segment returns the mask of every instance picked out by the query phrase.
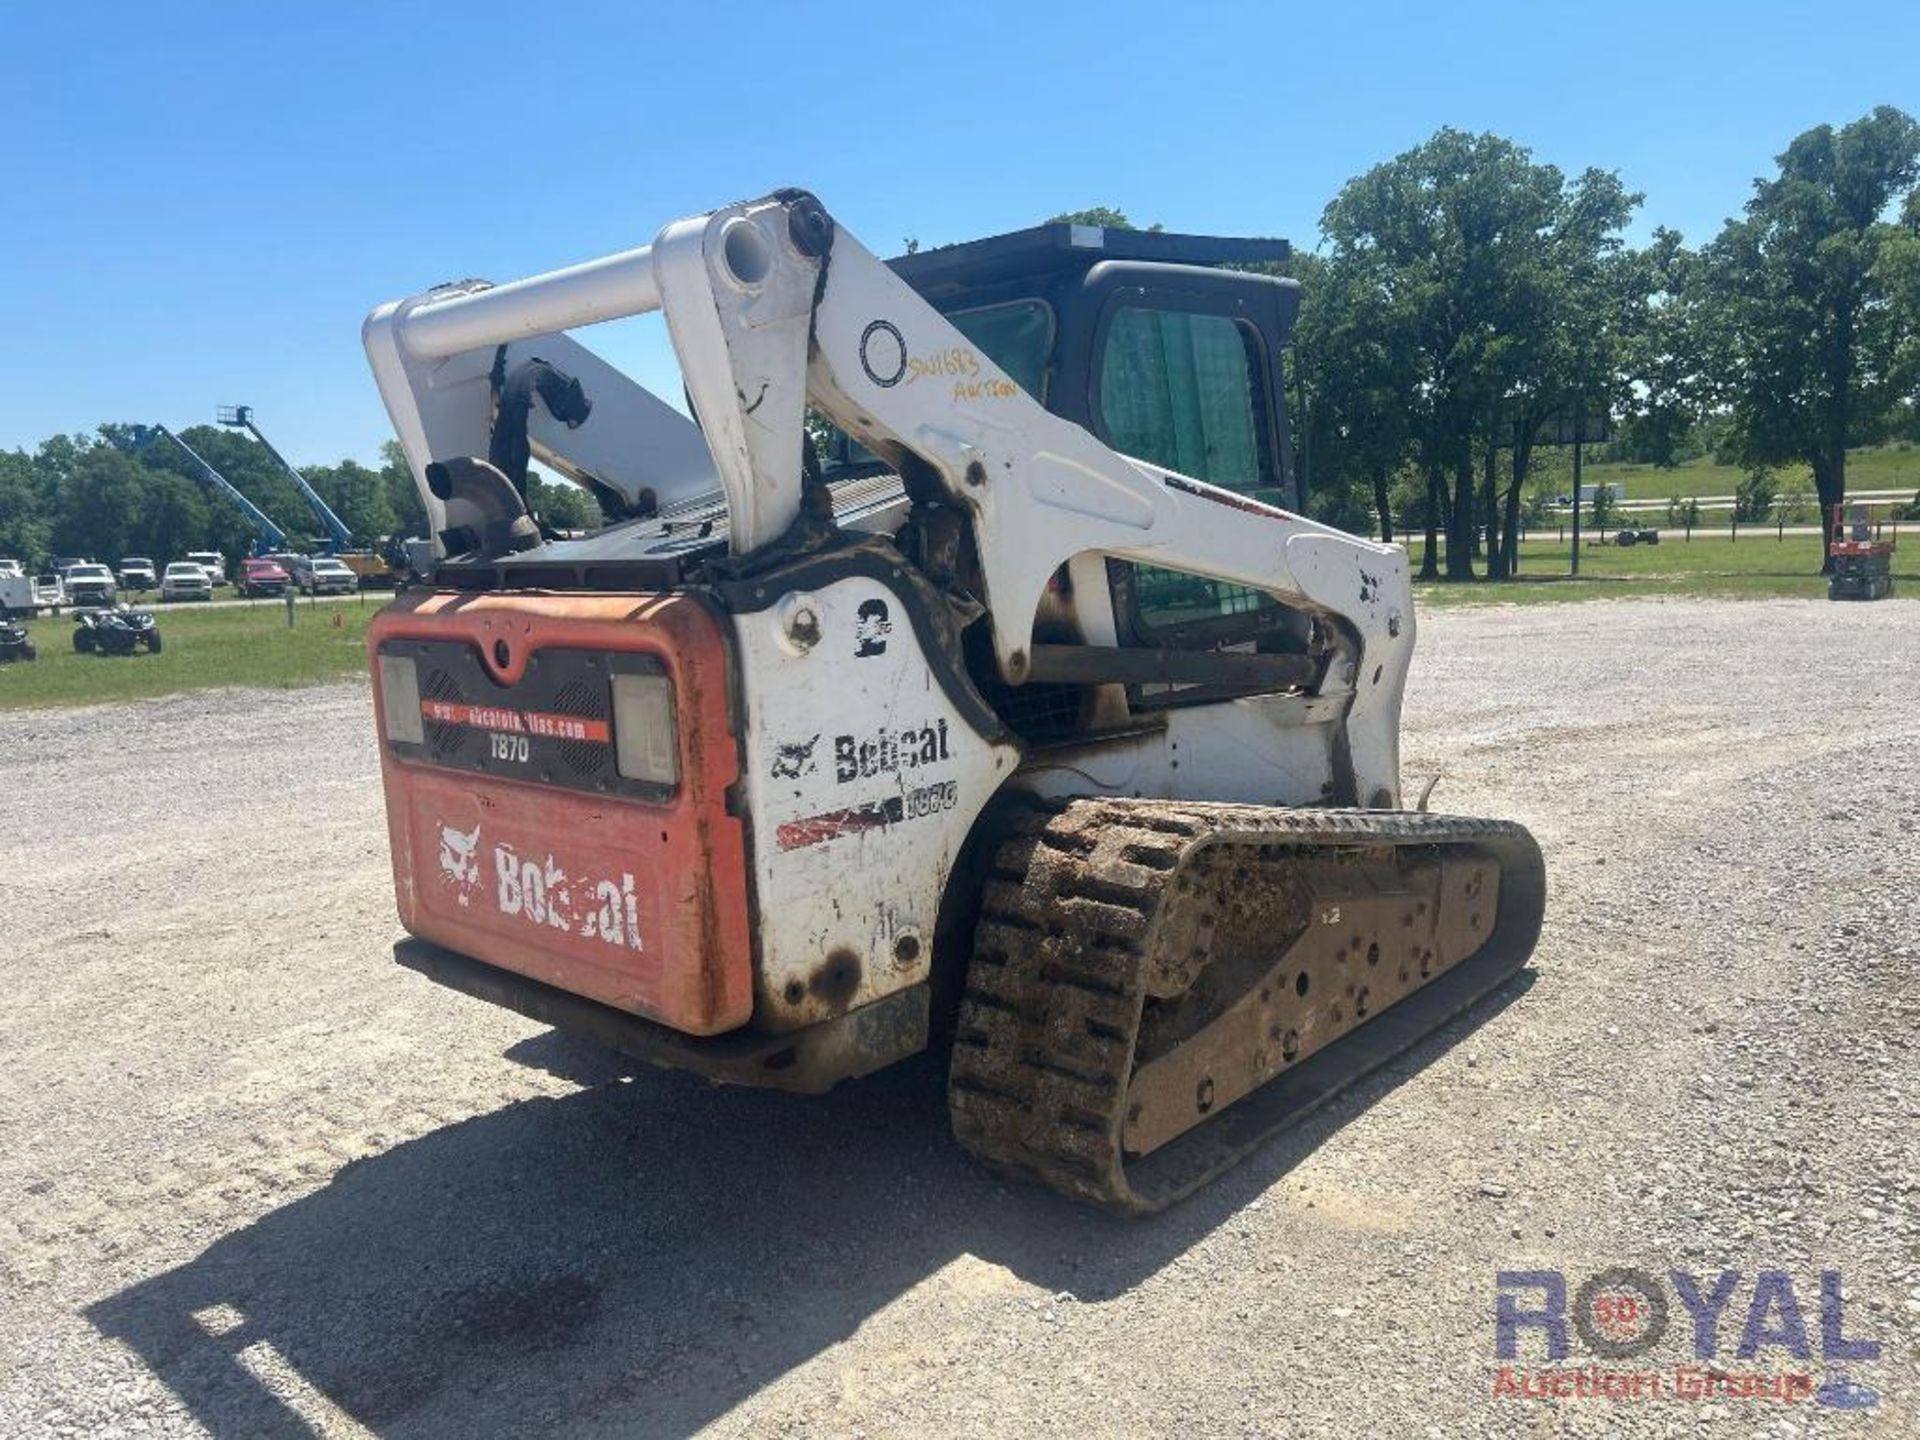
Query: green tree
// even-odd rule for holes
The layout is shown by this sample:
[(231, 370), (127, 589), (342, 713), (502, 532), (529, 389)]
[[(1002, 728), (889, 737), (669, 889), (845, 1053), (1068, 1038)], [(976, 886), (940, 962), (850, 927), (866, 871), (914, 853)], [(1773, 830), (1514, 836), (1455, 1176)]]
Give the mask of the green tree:
[(529, 499), (530, 509), (550, 526), (562, 530), (582, 530), (596, 528), (605, 522), (598, 505), (587, 489), (564, 480), (547, 480), (537, 474), (529, 474)]
[[(1135, 225), (1123, 211), (1115, 207), (1105, 206), (1095, 206), (1061, 213), (1049, 217), (1045, 224), (1063, 223), (1095, 226), (1124, 230), (1131, 230), (1141, 228)], [(1164, 227), (1158, 222), (1144, 228), (1156, 232), (1161, 231)]]
[[(1361, 305), (1371, 327), (1391, 333), (1390, 348), (1407, 373), (1391, 382), (1409, 429), (1409, 451), (1425, 479), (1423, 576), (1436, 574), (1437, 532), (1446, 527), (1448, 578), (1473, 579), (1472, 555), (1483, 518), (1496, 520), (1495, 536), (1517, 533), (1520, 498), (1539, 427), (1581, 394), (1589, 404), (1605, 403), (1614, 373), (1612, 299), (1622, 287), (1622, 274), (1610, 261), (1620, 246), (1619, 233), (1638, 202), (1610, 173), (1589, 169), (1570, 183), (1557, 167), (1534, 163), (1525, 149), (1502, 137), (1444, 129), (1422, 144), (1350, 181), (1328, 207), (1321, 222), (1335, 270), (1367, 297)], [(1513, 472), (1495, 510), (1498, 449), (1514, 441)], [(1496, 574), (1505, 569), (1508, 545), (1494, 541)]]
[(1667, 506), (1667, 524), (1671, 526), (1692, 528), (1700, 525), (1700, 507), (1696, 498), (1677, 495), (1670, 497)]
[(1779, 491), (1776, 475), (1770, 467), (1760, 466), (1751, 470), (1736, 486), (1734, 516), (1735, 521), (1757, 523), (1768, 518), (1772, 511)]
[(1705, 299), (1700, 255), (1686, 248), (1679, 233), (1660, 226), (1649, 246), (1630, 255), (1635, 278), (1628, 304), (1622, 313), (1621, 362), (1626, 383), (1622, 398), (1625, 412), (1618, 446), (1620, 459), (1672, 469), (1685, 459), (1711, 395), (1702, 346), (1701, 310)]
[[(1647, 302), (1648, 274), (1639, 256), (1624, 250), (1620, 232), (1643, 197), (1627, 191), (1614, 173), (1590, 168), (1562, 188), (1556, 214), (1535, 255), (1523, 257), (1526, 268), (1517, 276), (1508, 327), (1510, 341), (1498, 354), (1498, 390), (1484, 455), (1489, 577), (1501, 580), (1512, 576), (1518, 546), (1521, 497), (1543, 429), (1557, 420), (1572, 420), (1584, 429), (1590, 418), (1616, 410), (1630, 391), (1626, 347), (1634, 319)], [(1497, 445), (1510, 446), (1510, 464), (1504, 494), (1497, 492)]]
[(172, 473), (143, 467), (129, 544), (135, 553), (144, 553), (162, 565), (208, 543), (209, 519), (209, 496), (203, 488)]
[(144, 467), (124, 452), (104, 442), (93, 442), (79, 450), (61, 476), (50, 509), (52, 552), (64, 555), (77, 555), (112, 564), (131, 551), (139, 554), (139, 547), (127, 544), (134, 531), (132, 522), (145, 477)]
[(1302, 382), (1295, 388), (1303, 401), (1293, 418), (1297, 461), (1310, 457), (1310, 497), (1336, 496), (1343, 515), (1355, 514), (1355, 491), (1370, 505), (1383, 542), (1394, 539), (1393, 479), (1408, 457), (1413, 435), (1411, 398), (1417, 384), (1416, 360), (1408, 327), (1393, 324), (1387, 295), (1369, 280), (1369, 267), (1349, 255), (1328, 260), (1309, 254), (1296, 256), (1292, 268), (1302, 287), (1301, 311), (1294, 335), (1293, 361)]
[(1729, 223), (1710, 248), (1715, 349), (1724, 359), (1720, 384), (1734, 421), (1733, 446), (1743, 463), (1753, 467), (1802, 462), (1810, 466), (1823, 513), (1844, 499), (1847, 447), (1873, 436), (1920, 364), (1906, 290), (1913, 241), (1907, 218), (1920, 216), (1920, 121), (1889, 105), (1843, 127), (1819, 126), (1796, 137), (1777, 159), (1778, 175), (1757, 181), (1743, 218)]
[(31, 571), (49, 552), (50, 528), (42, 512), (41, 488), (33, 460), (22, 450), (0, 452), (0, 556), (17, 559)]
[(309, 467), (302, 473), (353, 536), (357, 544), (371, 544), (394, 531), (395, 518), (387, 487), (382, 475), (350, 459), (344, 459), (334, 466)]
[[(53, 554), (80, 554), (111, 563), (131, 554), (150, 555), (162, 564), (194, 549), (219, 549), (231, 557), (248, 552), (260, 538), (252, 521), (230, 499), (207, 482), (193, 461), (149, 426), (106, 422), (92, 435), (51, 436), (30, 455), (22, 451), (0, 452), (0, 553), (36, 566)], [(379, 472), (350, 459), (304, 471), (310, 483), (359, 540), (374, 542), (394, 533), (420, 533), (422, 509), (398, 445), (390, 442)], [(207, 425), (181, 431), (181, 438), (286, 531), (288, 545), (305, 550), (325, 538), (319, 523), (277, 462), (257, 442)], [(582, 504), (591, 517), (592, 502), (567, 485), (558, 503), (567, 518)]]
[(1615, 516), (1616, 502), (1611, 486), (1601, 484), (1593, 487), (1589, 511), (1589, 522), (1594, 533), (1603, 532), (1612, 526)]
[(395, 518), (394, 533), (410, 536), (426, 536), (425, 509), (403, 447), (397, 440), (389, 439), (381, 444), (382, 465), (379, 473), (389, 506)]
[(1795, 472), (1779, 489), (1772, 502), (1769, 513), (1771, 518), (1782, 523), (1803, 523), (1814, 518), (1814, 494), (1810, 478), (1803, 472)]

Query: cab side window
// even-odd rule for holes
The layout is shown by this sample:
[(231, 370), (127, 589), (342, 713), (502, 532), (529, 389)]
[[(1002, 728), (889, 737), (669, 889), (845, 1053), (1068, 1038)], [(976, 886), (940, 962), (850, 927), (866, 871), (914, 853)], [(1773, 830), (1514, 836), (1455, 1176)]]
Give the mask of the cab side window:
[(1224, 315), (1125, 306), (1115, 311), (1107, 327), (1098, 380), (1099, 408), (1110, 443), (1122, 453), (1243, 493), (1273, 483), (1265, 463), (1263, 394), (1257, 335), (1250, 326)]
[(1053, 315), (1050, 307), (1039, 300), (1023, 300), (949, 313), (945, 318), (1030, 395), (1044, 404), (1046, 397), (1046, 382), (1053, 337)]

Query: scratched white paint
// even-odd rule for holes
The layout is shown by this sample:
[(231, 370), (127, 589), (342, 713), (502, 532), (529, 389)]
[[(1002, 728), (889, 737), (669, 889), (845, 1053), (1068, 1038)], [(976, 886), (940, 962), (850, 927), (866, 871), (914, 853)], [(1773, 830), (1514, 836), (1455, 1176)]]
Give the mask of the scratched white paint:
[(505, 916), (522, 918), (527, 923), (602, 941), (619, 948), (643, 951), (634, 876), (627, 871), (618, 880), (569, 877), (550, 852), (542, 861), (521, 858), (508, 844), (496, 844), (493, 849), (497, 909)]

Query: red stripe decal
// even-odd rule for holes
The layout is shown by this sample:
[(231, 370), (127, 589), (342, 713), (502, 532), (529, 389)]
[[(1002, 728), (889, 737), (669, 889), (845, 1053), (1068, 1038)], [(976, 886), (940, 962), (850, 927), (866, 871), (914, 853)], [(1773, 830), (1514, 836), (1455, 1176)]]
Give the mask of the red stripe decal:
[(1272, 505), (1213, 487), (1204, 487), (1174, 475), (1165, 475), (1163, 479), (1168, 488), (1208, 501), (1252, 514), (1282, 518), (1293, 518), (1289, 512)]
[(829, 812), (780, 825), (776, 832), (778, 847), (784, 851), (814, 845), (848, 834), (900, 822), (904, 817), (904, 804), (898, 796), (882, 802)]
[(606, 744), (612, 739), (607, 721), (569, 715), (449, 702), (428, 699), (421, 702), (422, 716), (430, 721), (567, 741), (583, 741)]

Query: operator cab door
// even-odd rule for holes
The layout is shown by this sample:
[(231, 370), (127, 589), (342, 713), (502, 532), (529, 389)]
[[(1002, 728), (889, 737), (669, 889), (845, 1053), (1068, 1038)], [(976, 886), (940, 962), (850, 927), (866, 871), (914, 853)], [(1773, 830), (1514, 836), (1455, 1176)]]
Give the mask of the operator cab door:
[(1106, 262), (1089, 269), (1073, 308), (1071, 332), (1062, 338), (1060, 383), (1049, 408), (1088, 427), (1104, 443), (1126, 455), (1278, 505), (1297, 510), (1278, 363), (1297, 309), (1297, 288), (1265, 277), (1199, 267)]
[[(1062, 374), (1059, 397), (1075, 396), (1084, 407), (1083, 423), (1108, 446), (1123, 454), (1285, 509), (1299, 509), (1280, 381), (1280, 357), (1299, 303), (1297, 287), (1259, 276), (1193, 267), (1108, 262), (1089, 270), (1079, 310), (1086, 329), (1080, 344), (1062, 347), (1063, 358), (1079, 358), (1083, 371)], [(1297, 630), (1267, 596), (1249, 589), (1150, 566), (1113, 561), (1108, 567), (1118, 637), (1123, 644), (1209, 649), (1249, 645), (1291, 648), (1277, 633)], [(1135, 709), (1149, 698), (1136, 689)]]

